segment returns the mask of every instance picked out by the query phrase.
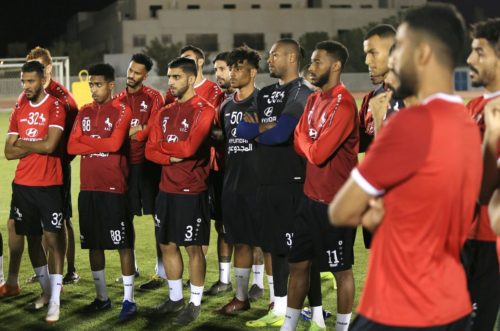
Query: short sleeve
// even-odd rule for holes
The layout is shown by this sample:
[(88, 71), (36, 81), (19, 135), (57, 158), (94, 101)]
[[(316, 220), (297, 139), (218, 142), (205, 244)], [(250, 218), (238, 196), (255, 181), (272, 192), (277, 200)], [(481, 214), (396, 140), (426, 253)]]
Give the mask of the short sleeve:
[(371, 145), (366, 154), (366, 156), (358, 168), (354, 169), (351, 176), (364, 191), (371, 195), (381, 195), (383, 192), (404, 181), (417, 172), (424, 162), (430, 149), (432, 125), (430, 115), (427, 110), (421, 108), (413, 107), (401, 111), (393, 116), (388, 120), (387, 124)]
[(59, 100), (55, 100), (51, 106), (51, 109), (49, 109), (49, 127), (55, 127), (59, 128), (64, 131), (66, 115), (66, 112), (63, 106)]
[(16, 104), (10, 116), (9, 122), (9, 126), (8, 133), (6, 134), (13, 135), (19, 135), (19, 132), (17, 118), (17, 113), (19, 108), (19, 104)]

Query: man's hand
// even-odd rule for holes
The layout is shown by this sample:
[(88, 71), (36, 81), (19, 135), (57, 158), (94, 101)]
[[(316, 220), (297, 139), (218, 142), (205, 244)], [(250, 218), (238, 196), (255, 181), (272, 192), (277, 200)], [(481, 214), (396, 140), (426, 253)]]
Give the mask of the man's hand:
[(484, 111), (484, 119), (487, 132), (492, 135), (498, 139), (500, 136), (500, 98), (497, 98), (486, 104)]
[(274, 123), (263, 123), (259, 125), (259, 133), (262, 133), (276, 126), (276, 122), (272, 122)]
[(369, 108), (371, 111), (373, 116), (375, 135), (379, 131), (382, 125), (384, 118), (386, 115), (392, 95), (392, 91), (388, 91), (379, 94), (369, 100)]
[(131, 137), (137, 133), (138, 132), (143, 130), (142, 126), (141, 125), (137, 125), (135, 126), (130, 128), (129, 132), (129, 136)]
[(170, 159), (170, 163), (172, 164), (181, 162), (185, 159), (178, 158), (171, 156)]
[(219, 128), (212, 128), (211, 133), (211, 138), (216, 141), (223, 141), (224, 139), (223, 130)]
[(257, 114), (254, 112), (246, 112), (245, 114), (244, 112), (243, 120), (248, 123), (260, 124), (259, 123), (260, 121)]
[(384, 206), (383, 198), (381, 196), (376, 198), (371, 198), (369, 201), (369, 208), (362, 216), (362, 224), (365, 228), (371, 232), (374, 232), (381, 223), (383, 219), (385, 211)]

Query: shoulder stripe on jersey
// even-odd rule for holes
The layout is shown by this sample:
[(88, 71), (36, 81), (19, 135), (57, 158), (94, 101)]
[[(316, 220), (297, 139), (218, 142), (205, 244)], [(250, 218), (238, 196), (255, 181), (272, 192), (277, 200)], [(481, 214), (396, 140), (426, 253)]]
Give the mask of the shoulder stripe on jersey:
[(19, 133), (17, 132), (8, 132), (7, 135), (19, 135)]
[(379, 196), (383, 194), (384, 194), (385, 190), (379, 190), (369, 183), (361, 174), (358, 170), (357, 168), (354, 168), (351, 173), (351, 177), (363, 190), (364, 191), (370, 195), (375, 196)]

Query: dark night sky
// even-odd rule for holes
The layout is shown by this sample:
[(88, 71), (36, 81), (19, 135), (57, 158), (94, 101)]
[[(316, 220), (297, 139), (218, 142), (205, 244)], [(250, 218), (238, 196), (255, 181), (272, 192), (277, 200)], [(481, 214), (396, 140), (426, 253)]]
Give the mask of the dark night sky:
[(66, 29), (67, 20), (79, 11), (87, 11), (98, 10), (116, 1), (114, 0), (8, 0), (1, 3), (0, 10), (0, 57), (5, 57), (7, 54), (7, 44), (14, 42), (26, 42), (29, 49), (37, 45), (49, 46), (53, 40), (57, 40)]
[[(115, 0), (13, 0), (11, 1), (2, 1), (0, 8), (0, 57), (5, 57), (7, 54), (7, 44), (14, 42), (26, 42), (28, 49), (37, 45), (48, 46), (63, 33), (66, 28), (67, 20), (78, 11), (86, 11), (97, 10), (106, 6)], [(484, 14), (490, 17), (500, 17), (500, 6), (497, 0), (443, 0), (447, 2), (455, 3), (470, 24), (475, 18), (475, 12), (474, 7), (480, 7)]]

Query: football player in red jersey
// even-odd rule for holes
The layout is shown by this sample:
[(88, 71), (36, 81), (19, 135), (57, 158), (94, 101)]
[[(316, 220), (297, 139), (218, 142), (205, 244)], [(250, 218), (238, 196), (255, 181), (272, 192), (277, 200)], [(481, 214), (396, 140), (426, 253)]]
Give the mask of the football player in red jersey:
[[(354, 281), (352, 267), (354, 260), (353, 250), (355, 230), (351, 228), (330, 226), (327, 215), (328, 204), (336, 193), (349, 177), (350, 172), (356, 165), (359, 146), (359, 119), (355, 100), (340, 80), (342, 71), (348, 58), (348, 52), (344, 45), (333, 41), (325, 41), (317, 44), (311, 58), (311, 64), (309, 68), (311, 83), (321, 89), (310, 95), (301, 118), (295, 130), (294, 143), (296, 152), (307, 159), (304, 195), (300, 202), (289, 261), (290, 265), (290, 278), (288, 288), (288, 301), (285, 322), (280, 330), (295, 330), (297, 325), (304, 300), (313, 280), (320, 284), (319, 269), (332, 271), (337, 281), (337, 312), (336, 331), (347, 331), (350, 320), (354, 298)], [(311, 304), (313, 308), (312, 325), (314, 329), (325, 329), (322, 307)], [(311, 268), (314, 263), (318, 264), (318, 268)]]
[[(232, 291), (231, 276), (231, 258), (233, 251), (233, 246), (228, 244), (224, 239), (223, 234), (223, 222), (221, 200), (224, 165), (224, 156), (225, 146), (222, 127), (223, 120), (220, 113), (220, 107), (216, 107), (216, 114), (210, 140), (211, 146), (211, 169), (209, 177), (209, 199), (211, 214), (211, 219), (215, 220), (215, 227), (218, 235), (217, 242), (217, 249), (219, 265), (219, 279), (204, 293), (207, 295), (216, 295)], [(223, 100), (232, 97), (233, 90), (231, 87), (229, 79), (229, 68), (227, 64), (227, 59), (229, 52), (223, 52), (216, 55), (213, 64), (217, 84), (223, 92)], [(209, 246), (203, 246), (205, 256)]]
[[(380, 124), (404, 106), (402, 100), (392, 97), (384, 80), (389, 71), (388, 64), (389, 52), (391, 47), (394, 43), (396, 31), (393, 26), (386, 24), (379, 24), (368, 31), (364, 37), (363, 48), (365, 55), (365, 63), (368, 67), (370, 77), (372, 84), (376, 85), (376, 88), (364, 97), (359, 111), (360, 121), (359, 129), (360, 131), (360, 153), (366, 152), (374, 137)], [(372, 111), (370, 104), (371, 99), (378, 96), (380, 98), (391, 96), (386, 107), (377, 112)], [(365, 229), (363, 231), (363, 237), (366, 249), (370, 247), (372, 237), (370, 232)]]
[[(496, 248), (496, 235), (491, 229), (487, 205), (497, 182), (483, 179), (482, 192), (478, 206), (479, 211), (475, 216), (463, 253), (464, 264), (467, 272), (469, 289), (475, 310), (472, 326), (472, 331), (487, 330), (493, 330), (497, 315), (500, 299), (500, 280), (498, 258)], [(472, 100), (467, 105), (469, 114), (479, 127), (483, 139), (488, 139), (485, 135), (484, 108), (491, 101), (500, 98), (500, 54), (496, 49), (500, 42), (500, 17), (476, 23), (472, 27), (471, 35), (472, 39), (471, 52), (467, 60), (470, 68), (470, 75), (473, 87), (478, 87), (482, 86), (486, 89), (483, 95)]]
[[(204, 77), (203, 72), (203, 67), (205, 63), (205, 54), (200, 48), (190, 45), (186, 45), (180, 51), (180, 57), (187, 57), (194, 60), (197, 66), (197, 71), (196, 80), (194, 86), (194, 90), (197, 95), (209, 102), (212, 106), (217, 107), (221, 104), (224, 98), (224, 93), (217, 84)], [(165, 98), (165, 106), (175, 100), (175, 96), (168, 89)]]
[(41, 47), (34, 47), (26, 57), (27, 61), (37, 60), (45, 66), (45, 71), (46, 81), (44, 88), (47, 93), (59, 99), (66, 111), (66, 120), (61, 147), (63, 152), (62, 156), (63, 176), (63, 198), (64, 208), (65, 230), (67, 234), (67, 250), (66, 254), (67, 264), (67, 272), (63, 279), (63, 284), (69, 284), (78, 282), (80, 278), (76, 272), (75, 263), (75, 241), (73, 225), (71, 221), (72, 213), (71, 190), (71, 167), (70, 163), (74, 157), (67, 154), (66, 147), (72, 127), (78, 113), (78, 107), (71, 93), (60, 83), (54, 80), (52, 76), (52, 58), (49, 50)]
[(497, 255), (500, 256), (500, 187), (498, 178), (500, 163), (500, 155), (498, 146), (500, 141), (500, 99), (496, 99), (485, 106), (484, 112), (485, 128), (486, 126), (485, 137), (483, 144), (483, 158), (484, 162), (483, 173), (483, 188), (486, 179), (490, 183), (496, 183), (488, 208), (492, 229), (497, 235)]
[[(332, 201), (329, 210), (330, 221), (335, 225), (347, 225), (356, 226), (362, 223), (374, 231), (366, 282), (358, 309), (359, 314), (352, 326), (352, 330), (468, 330), (472, 306), (467, 288), (467, 281), (460, 254), (473, 216), (481, 182), (482, 168), (479, 131), (467, 113), (460, 97), (453, 95), (453, 73), (465, 44), (465, 27), (463, 19), (453, 5), (434, 3), (408, 10), (396, 33), (395, 71), (400, 81), (399, 92), (402, 96), (415, 95), (419, 101), (418, 105), (402, 109), (389, 120), (371, 146), (364, 160), (352, 171), (351, 176)], [(383, 210), (380, 202), (383, 198)]]
[[(61, 84), (52, 79), (52, 58), (49, 50), (40, 47), (36, 47), (29, 52), (26, 58), (28, 62), (36, 60), (44, 65), (46, 78), (44, 86), (45, 92), (59, 99), (66, 112), (66, 121), (60, 148), (63, 152), (61, 161), (63, 166), (63, 196), (65, 227), (67, 234), (67, 249), (66, 253), (67, 263), (67, 272), (63, 279), (63, 283), (66, 284), (78, 282), (80, 278), (76, 272), (75, 263), (75, 249), (74, 232), (71, 221), (72, 212), (71, 199), (71, 172), (70, 163), (72, 159), (65, 151), (68, 137), (75, 118), (78, 111), (76, 104), (70, 92)], [(22, 255), (24, 251), (24, 236), (15, 234), (14, 223), (14, 219), (10, 216), (7, 224), (9, 239), (9, 270), (7, 281), (11, 288), (18, 288), (18, 278)], [(0, 297), (9, 296), (18, 292), (16, 291), (12, 293), (7, 288), (3, 288), (0, 280)], [(37, 282), (36, 274), (28, 279), (28, 282)], [(19, 101), (26, 98), (24, 92), (19, 95)], [(42, 245), (46, 248), (45, 237), (42, 237)]]
[[(150, 128), (148, 124), (162, 106), (164, 102), (160, 92), (144, 84), (153, 65), (152, 61), (146, 54), (138, 53), (132, 56), (127, 72), (127, 87), (114, 97), (130, 106), (132, 110), (132, 116), (129, 133), (129, 161), (128, 194), (130, 206), (131, 217), (145, 215), (154, 215), (154, 201), (158, 192), (158, 186), (160, 179), (161, 167), (145, 159), (145, 146)], [(140, 289), (153, 289), (162, 286), (165, 282), (166, 278), (161, 258), (161, 252), (157, 245), (157, 255), (156, 272), (148, 281), (140, 285)], [(135, 262), (135, 277), (139, 276), (137, 262)], [(116, 282), (122, 282), (119, 277)]]
[[(61, 161), (61, 156), (57, 149), (63, 134), (66, 114), (59, 100), (47, 94), (43, 87), (45, 83), (44, 67), (38, 60), (25, 63), (21, 70), (21, 80), (25, 97), (18, 102), (11, 116), (8, 135), (5, 146), (5, 155), (8, 160), (19, 159), (13, 184), (11, 211), (15, 224), (16, 235), (27, 236), (30, 259), (43, 291), (42, 296), (31, 304), (32, 308), (39, 309), (49, 304), (46, 322), (55, 322), (59, 320), (60, 308), (60, 293), (62, 285), (62, 275), (66, 245), (63, 220), (63, 204), (61, 190), (63, 179)], [(51, 257), (48, 269), (45, 251), (41, 245), (42, 235), (46, 237), (47, 248)]]
[(134, 298), (133, 286), (134, 282), (134, 236), (133, 225), (128, 208), (127, 189), (128, 168), (126, 139), (128, 135), (132, 116), (130, 107), (119, 100), (111, 99), (114, 86), (114, 69), (108, 64), (97, 64), (89, 68), (89, 84), (94, 102), (81, 108), (69, 139), (68, 152), (73, 155), (81, 155), (80, 182), (80, 192), (78, 200), (81, 247), (89, 250), (89, 259), (96, 290), (96, 299), (86, 307), (88, 311), (95, 312), (111, 308), (111, 302), (107, 292), (105, 278), (105, 250), (118, 250), (119, 254), (124, 290), (122, 309), (118, 317), (120, 321), (132, 318), (137, 310)]
[[(196, 78), (196, 63), (192, 59), (180, 57), (169, 63), (168, 75), (169, 89), (177, 99), (172, 103), (162, 108), (154, 120), (146, 147), (146, 157), (153, 162), (163, 165), (159, 193), (156, 200), (155, 222), (157, 237), (161, 250), (169, 287), (169, 298), (154, 309), (155, 313), (163, 315), (169, 313), (179, 312), (174, 321), (175, 324), (186, 325), (195, 320), (199, 314), (204, 285), (206, 264), (201, 245), (208, 245), (210, 221), (209, 217), (207, 183), (210, 164), (210, 149), (208, 139), (214, 118), (215, 110), (207, 101), (195, 94), (193, 86)], [(185, 247), (189, 257), (190, 288), (191, 294), (189, 304), (185, 306), (182, 290), (183, 261), (180, 251), (181, 246)]]

